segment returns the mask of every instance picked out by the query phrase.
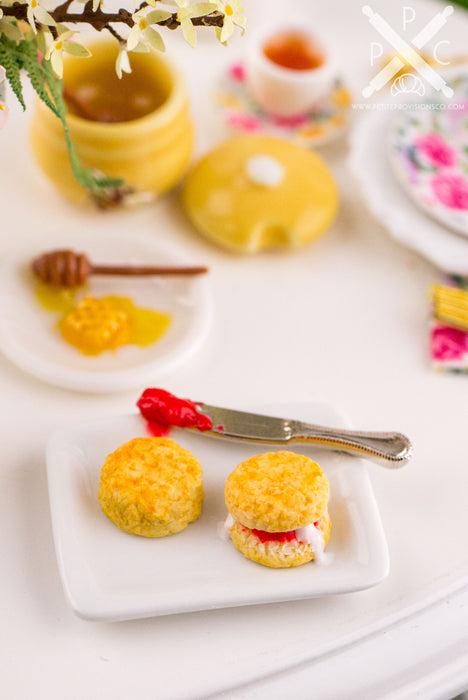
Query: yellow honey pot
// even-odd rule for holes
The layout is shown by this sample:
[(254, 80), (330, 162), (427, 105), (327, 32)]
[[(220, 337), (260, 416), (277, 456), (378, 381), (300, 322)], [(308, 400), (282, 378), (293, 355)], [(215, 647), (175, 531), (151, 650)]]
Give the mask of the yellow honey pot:
[[(194, 130), (189, 111), (188, 97), (184, 79), (175, 66), (158, 51), (131, 54), (132, 73), (124, 74), (120, 80), (114, 71), (118, 49), (117, 42), (110, 38), (87, 44), (93, 56), (85, 59), (66, 55), (64, 65), (64, 84), (67, 92), (84, 101), (88, 109), (96, 111), (104, 121), (85, 118), (73, 113), (73, 102), (69, 102), (68, 123), (71, 137), (85, 166), (101, 171), (104, 175), (122, 178), (128, 186), (137, 192), (156, 197), (174, 186), (183, 175), (193, 150)], [(32, 122), (30, 133), (32, 151), (39, 166), (61, 193), (78, 204), (87, 200), (87, 194), (74, 177), (70, 164), (61, 122), (43, 102), (38, 100)]]

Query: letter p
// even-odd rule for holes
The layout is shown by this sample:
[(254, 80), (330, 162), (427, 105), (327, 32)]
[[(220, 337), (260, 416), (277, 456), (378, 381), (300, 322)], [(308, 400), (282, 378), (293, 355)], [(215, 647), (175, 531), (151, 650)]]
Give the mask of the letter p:
[(371, 42), (370, 47), (370, 54), (371, 66), (373, 67), (375, 63), (376, 59), (378, 59), (382, 57), (383, 53), (383, 46), (381, 43), (377, 42)]
[(416, 12), (414, 8), (409, 6), (404, 6), (403, 9), (403, 30), (406, 31), (406, 28), (409, 23), (413, 22), (416, 16)]

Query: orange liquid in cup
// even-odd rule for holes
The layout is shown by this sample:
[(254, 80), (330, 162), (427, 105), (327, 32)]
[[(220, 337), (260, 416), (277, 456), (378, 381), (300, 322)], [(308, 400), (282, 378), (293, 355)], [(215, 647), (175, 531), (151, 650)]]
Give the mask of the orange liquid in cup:
[(280, 32), (267, 40), (263, 46), (263, 51), (266, 57), (275, 64), (287, 69), (303, 71), (316, 69), (323, 65), (325, 58), (321, 50), (313, 40), (305, 34), (296, 31)]

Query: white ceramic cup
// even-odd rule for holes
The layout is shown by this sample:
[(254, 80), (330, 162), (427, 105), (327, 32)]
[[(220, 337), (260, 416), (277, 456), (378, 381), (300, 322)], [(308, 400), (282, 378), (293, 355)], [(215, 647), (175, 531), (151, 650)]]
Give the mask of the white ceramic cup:
[[(290, 117), (307, 112), (330, 89), (334, 75), (334, 70), (331, 53), (329, 49), (324, 42), (316, 37), (312, 30), (308, 28), (307, 22), (298, 19), (284, 24), (266, 27), (253, 37), (248, 51), (247, 70), (247, 79), (252, 95), (261, 107), (268, 112), (278, 116)], [(301, 70), (284, 67), (270, 60), (265, 54), (264, 48), (268, 40), (284, 33), (298, 33), (309, 39), (318, 47), (324, 58), (323, 63), (316, 68)]]

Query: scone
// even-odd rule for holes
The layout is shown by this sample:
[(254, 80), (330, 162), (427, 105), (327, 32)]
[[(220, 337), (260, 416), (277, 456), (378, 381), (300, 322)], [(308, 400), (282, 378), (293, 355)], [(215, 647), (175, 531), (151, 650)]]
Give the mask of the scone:
[(202, 468), (197, 459), (187, 450), (181, 447), (174, 441), (167, 438), (135, 438), (124, 444), (106, 458), (101, 473), (98, 498), (103, 511), (114, 523), (127, 532), (148, 537), (162, 537), (179, 532), (201, 515), (203, 499)]
[(320, 466), (307, 457), (286, 451), (279, 451), (254, 456), (239, 464), (228, 477), (225, 486), (225, 499), (229, 514), (227, 523), (230, 527), (230, 535), (234, 544), (247, 558), (264, 565), (275, 568), (298, 566), (314, 559), (320, 562), (330, 535), (331, 523), (328, 511), (329, 483)]

